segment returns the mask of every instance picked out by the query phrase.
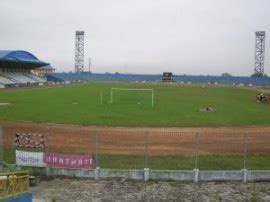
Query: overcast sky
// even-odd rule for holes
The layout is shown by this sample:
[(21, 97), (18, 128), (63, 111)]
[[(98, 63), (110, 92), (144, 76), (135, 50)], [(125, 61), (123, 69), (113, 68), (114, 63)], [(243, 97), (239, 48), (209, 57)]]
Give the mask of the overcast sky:
[(269, 76), (270, 72), (270, 0), (45, 0), (0, 0), (0, 49), (19, 49), (31, 52), (40, 59), (49, 62), (60, 72), (74, 70), (75, 30), (85, 30), (85, 68), (88, 69), (88, 58), (92, 58), (92, 72), (149, 73), (161, 73), (165, 71), (171, 71), (176, 74), (191, 74), (195, 75), (204, 74), (218, 75), (224, 72), (228, 72), (234, 75), (250, 75), (254, 70), (255, 31), (266, 30), (266, 46), (265, 71)]

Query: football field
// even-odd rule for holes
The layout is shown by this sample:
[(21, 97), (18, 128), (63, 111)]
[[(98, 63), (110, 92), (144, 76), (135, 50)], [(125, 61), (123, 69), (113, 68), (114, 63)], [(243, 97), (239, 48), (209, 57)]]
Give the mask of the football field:
[[(26, 121), (44, 123), (60, 123), (81, 125), (112, 126), (180, 127), (211, 127), (234, 126), (263, 126), (270, 125), (270, 105), (257, 103), (255, 97), (258, 91), (254, 89), (235, 87), (191, 85), (149, 84), (100, 84), (80, 84), (62, 85), (50, 87), (25, 89), (9, 89), (0, 91), (0, 103), (9, 103), (9, 105), (0, 105), (0, 119), (7, 121)], [(152, 95), (151, 91), (113, 91), (113, 102), (111, 102), (111, 88), (144, 89), (153, 89), (154, 94), (153, 107), (152, 106)], [(206, 111), (207, 107), (214, 111)]]
[[(269, 157), (270, 105), (258, 103), (254, 97), (259, 91), (254, 88), (250, 88), (227, 86), (160, 84), (108, 84), (89, 83), (85, 84), (57, 85), (38, 88), (0, 90), (0, 117), (3, 127), (5, 153), (4, 158), (6, 162), (14, 163), (15, 157), (14, 149), (11, 150), (15, 132), (44, 134), (48, 145), (47, 150), (57, 152), (87, 154), (97, 154), (101, 167), (108, 168), (135, 169), (144, 167), (146, 162), (145, 157), (146, 147), (149, 167), (159, 169), (193, 169), (195, 160), (194, 156), (196, 152), (199, 157), (198, 164), (201, 169), (241, 169), (243, 165), (243, 154), (246, 138), (248, 138), (248, 167), (254, 169), (269, 169)], [(44, 123), (63, 123), (61, 124), (42, 124)], [(21, 121), (30, 123), (17, 123)]]

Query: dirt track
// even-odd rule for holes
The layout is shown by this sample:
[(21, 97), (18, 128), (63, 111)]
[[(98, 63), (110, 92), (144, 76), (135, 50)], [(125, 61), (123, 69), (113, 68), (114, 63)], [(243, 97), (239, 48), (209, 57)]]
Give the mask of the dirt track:
[[(55, 124), (12, 123), (8, 122), (0, 122), (3, 127), (4, 147), (11, 147), (13, 144), (15, 132), (33, 133), (44, 134), (46, 142), (46, 150), (58, 152), (87, 153), (95, 153), (96, 149), (99, 148), (99, 153), (104, 154), (144, 154), (147, 143), (147, 149), (150, 155), (163, 155), (167, 154), (172, 155), (193, 155), (196, 147), (200, 154), (242, 154), (244, 149), (245, 141), (247, 141), (248, 147), (248, 152), (254, 154), (270, 154), (270, 127), (228, 128), (137, 128), (115, 127), (97, 127), (87, 126), (89, 127)], [(98, 141), (98, 146), (95, 145)], [(244, 138), (246, 134), (247, 139)]]

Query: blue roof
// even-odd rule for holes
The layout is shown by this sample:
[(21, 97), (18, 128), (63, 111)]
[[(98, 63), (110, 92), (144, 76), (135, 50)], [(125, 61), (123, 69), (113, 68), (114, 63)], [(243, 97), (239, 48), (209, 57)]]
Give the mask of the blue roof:
[(15, 62), (28, 63), (37, 64), (41, 66), (49, 65), (46, 63), (38, 59), (37, 57), (30, 53), (25, 51), (19, 50), (0, 50), (0, 60), (5, 61)]

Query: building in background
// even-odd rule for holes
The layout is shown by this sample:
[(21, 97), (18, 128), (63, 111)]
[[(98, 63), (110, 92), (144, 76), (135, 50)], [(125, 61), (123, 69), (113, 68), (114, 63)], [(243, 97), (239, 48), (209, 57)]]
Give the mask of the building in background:
[(34, 69), (31, 70), (31, 73), (37, 76), (43, 77), (48, 74), (55, 73), (55, 67), (54, 69), (51, 65), (48, 65)]

